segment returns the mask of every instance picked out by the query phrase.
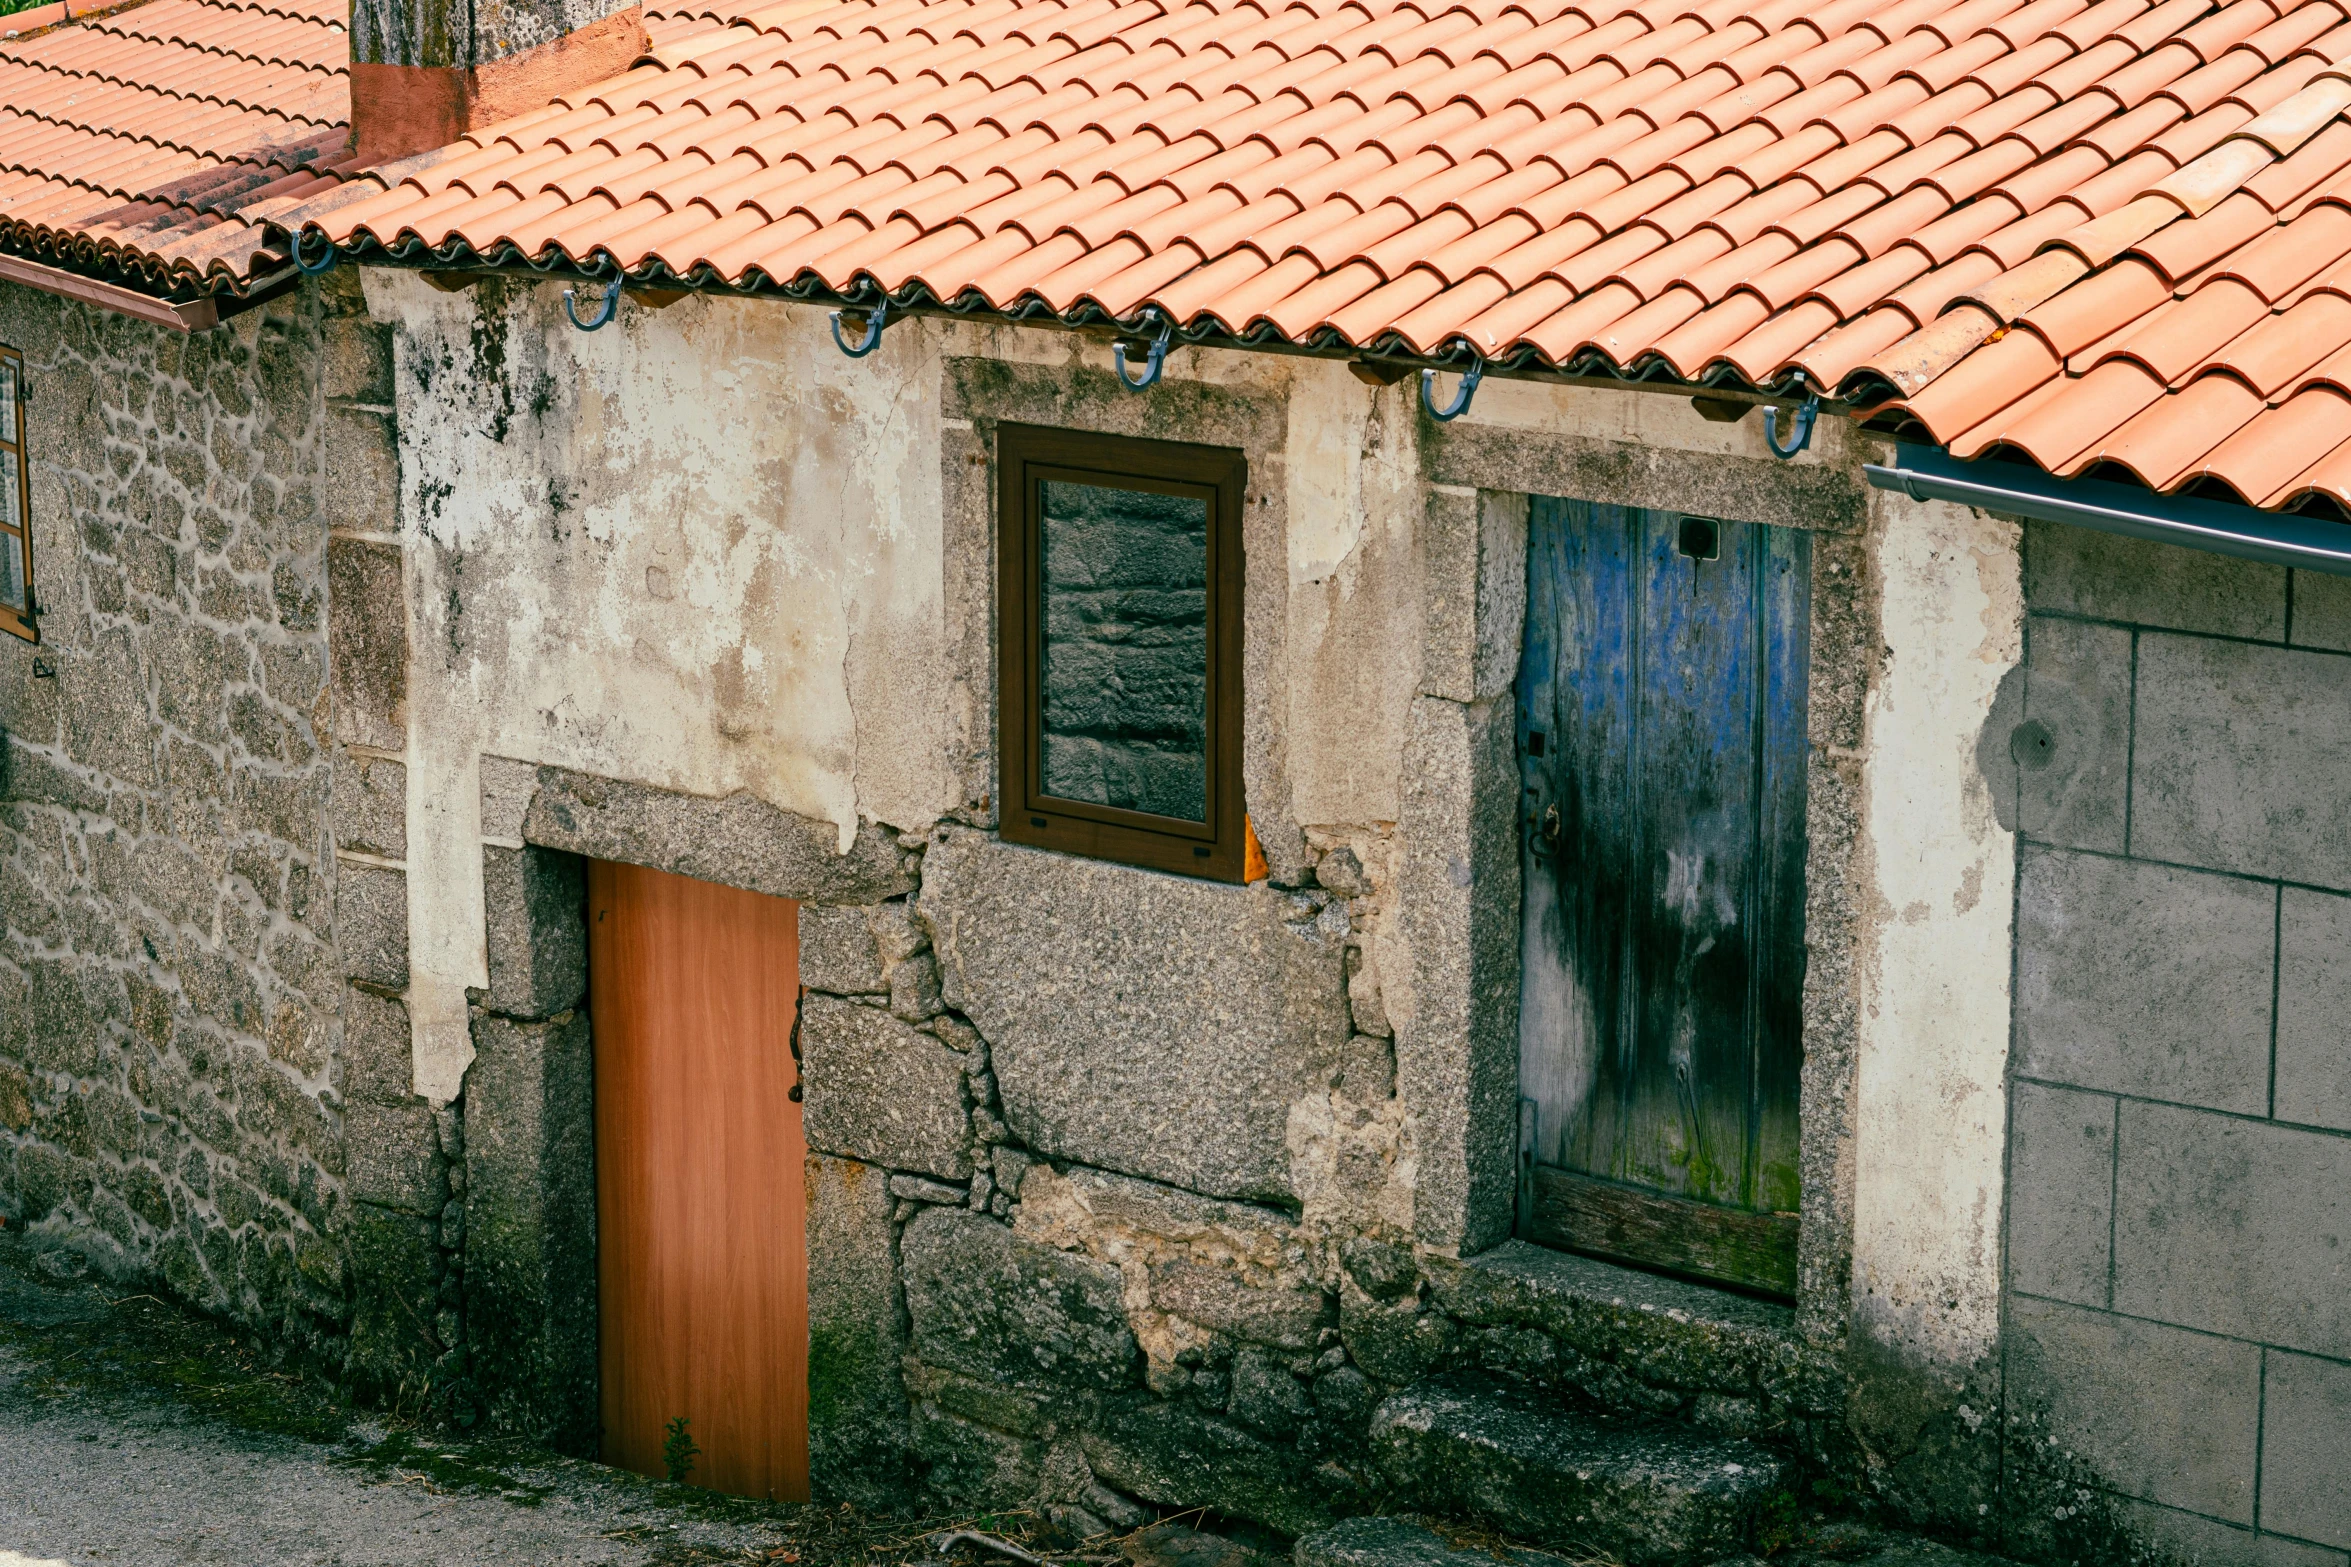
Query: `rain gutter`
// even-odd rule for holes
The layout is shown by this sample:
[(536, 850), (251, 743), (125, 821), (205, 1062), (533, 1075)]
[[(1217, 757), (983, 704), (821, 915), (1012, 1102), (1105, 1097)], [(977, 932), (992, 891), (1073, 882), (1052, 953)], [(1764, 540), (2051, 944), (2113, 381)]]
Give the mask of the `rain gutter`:
[(8, 254), (0, 254), (0, 278), (80, 301), (182, 332), (206, 331), (219, 323), (220, 313), (214, 300), (208, 296), (185, 302), (172, 302)]
[(1864, 467), (1871, 485), (1905, 494), (1914, 499), (1951, 501), (2002, 514), (2063, 523), (2262, 562), (2351, 576), (2351, 526), (2318, 518), (2268, 512), (2241, 504), (2158, 494), (2139, 487), (2102, 481), (2057, 478), (2015, 462), (1957, 460), (1941, 447), (1899, 445), (1891, 462)]

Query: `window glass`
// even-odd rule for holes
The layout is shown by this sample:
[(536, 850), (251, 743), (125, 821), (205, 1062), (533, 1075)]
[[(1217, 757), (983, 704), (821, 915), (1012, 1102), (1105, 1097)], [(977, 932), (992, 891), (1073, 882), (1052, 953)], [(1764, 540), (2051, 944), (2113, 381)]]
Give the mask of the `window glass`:
[(1209, 505), (1205, 497), (1047, 480), (1041, 484), (1041, 781), (1045, 795), (1197, 822), (1207, 819)]
[(27, 585), (29, 523), (22, 449), (21, 361), (13, 351), (0, 346), (0, 630), (27, 637), (33, 636)]
[[(22, 565), (24, 552), (21, 537), (5, 528), (0, 528), (0, 605), (20, 611), (26, 609)], [(17, 457), (13, 451), (0, 451), (0, 517), (17, 523), (22, 517)]]

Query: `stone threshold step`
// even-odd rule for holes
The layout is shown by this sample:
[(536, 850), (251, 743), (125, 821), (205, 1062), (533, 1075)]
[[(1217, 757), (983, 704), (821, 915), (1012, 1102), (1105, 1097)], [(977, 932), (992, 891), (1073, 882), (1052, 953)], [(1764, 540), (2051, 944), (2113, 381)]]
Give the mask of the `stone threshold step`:
[(1712, 1436), (1668, 1421), (1573, 1411), (1500, 1379), (1461, 1374), (1416, 1385), (1389, 1397), (1373, 1415), (1372, 1440), (1379, 1467), (1396, 1492), (1423, 1510), (1478, 1518), (1530, 1543), (1584, 1557), (1606, 1557), (1633, 1567), (1679, 1562), (1702, 1562), (1740, 1552), (1751, 1545), (1760, 1512), (1787, 1485), (1786, 1462), (1770, 1450), (1743, 1439)]
[[(1774, 1420), (1789, 1412), (1820, 1413), (1842, 1407), (1842, 1370), (1833, 1351), (1807, 1342), (1797, 1329), (1792, 1308), (1513, 1240), (1467, 1260), (1430, 1257), (1426, 1264), (1439, 1308), (1470, 1327), (1534, 1328), (1585, 1361), (1617, 1368), (1642, 1388), (1757, 1399)], [(1617, 1402), (1597, 1383), (1584, 1391), (1603, 1402)]]

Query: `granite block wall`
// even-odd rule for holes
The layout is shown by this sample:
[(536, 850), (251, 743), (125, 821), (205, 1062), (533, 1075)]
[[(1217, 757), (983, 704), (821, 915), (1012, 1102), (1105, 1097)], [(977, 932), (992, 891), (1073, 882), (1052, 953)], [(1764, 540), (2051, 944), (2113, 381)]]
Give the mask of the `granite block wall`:
[(1002, 844), (990, 834), (946, 826), (922, 840), (914, 895), (860, 906), (802, 905), (813, 1471), (818, 1498), (881, 1501), (918, 1492), (942, 1507), (1037, 1506), (1074, 1534), (1132, 1525), (1154, 1507), (1209, 1506), (1294, 1533), (1383, 1504), (1414, 1478), (1381, 1458), (1370, 1435), (1382, 1399), (1432, 1376), (1464, 1371), (1511, 1378), (1565, 1401), (1670, 1417), (1826, 1457), (1843, 1393), (1833, 1357), (1801, 1342), (1791, 1311), (1508, 1241), (1467, 1262), (1414, 1247), (1408, 1143), (1384, 1021), (1349, 998), (1355, 935), (1395, 893), (1400, 858), (1374, 845), (1323, 845), (1316, 868), (1290, 885), (1223, 886)]
[(2351, 582), (2039, 523), (2026, 536), (2029, 663), (2007, 743), (2020, 837), (2007, 1250), (2008, 1506), (2015, 1549), (2078, 1561), (2150, 1548), (2198, 1563), (2341, 1567), (2351, 1542), (2351, 1083), (2351, 979)]
[(325, 350), (357, 309), (355, 289), (302, 289), (204, 335), (170, 332), (11, 285), (0, 285), (0, 339), (25, 352), (41, 645), (0, 648), (0, 1208), (32, 1236), (122, 1279), (150, 1280), (297, 1349), (339, 1362), (349, 1320), (345, 1247), (349, 1179), (337, 927), (348, 892), (335, 874), (328, 686)]
[(0, 284), (0, 339), (25, 352), (41, 645), (0, 644), (0, 1210), (63, 1260), (179, 1296), (382, 1397), (414, 1403), (462, 1370), (463, 1107), (430, 1104), (412, 1092), (408, 1047), (404, 604), (395, 524), (389, 347), (350, 274), (335, 274), (190, 336)]

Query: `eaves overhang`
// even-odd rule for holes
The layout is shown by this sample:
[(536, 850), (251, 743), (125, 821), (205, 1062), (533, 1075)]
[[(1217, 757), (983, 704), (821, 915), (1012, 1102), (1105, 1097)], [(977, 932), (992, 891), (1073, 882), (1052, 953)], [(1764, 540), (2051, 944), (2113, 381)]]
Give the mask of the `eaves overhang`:
[(2245, 504), (2187, 496), (2158, 494), (2142, 487), (2094, 479), (2058, 478), (2020, 462), (1993, 459), (1963, 460), (1938, 447), (1900, 443), (1889, 462), (1865, 466), (1870, 484), (1917, 499), (1955, 502), (1998, 514), (2062, 523), (2271, 564), (2351, 576), (2351, 525), (2315, 516), (2268, 512)]
[[(302, 227), (269, 226), (273, 249), (298, 249), (305, 270), (316, 273), (342, 263), (416, 271), (452, 280), (494, 276), (607, 288), (617, 278), (627, 296), (669, 301), (689, 293), (779, 300), (862, 314), (886, 303), (891, 317), (922, 316), (1113, 335), (1138, 345), (1151, 337), (1154, 323), (1120, 318), (1090, 299), (1059, 310), (1033, 293), (998, 306), (972, 290), (944, 299), (918, 281), (887, 292), (868, 276), (839, 289), (812, 271), (778, 280), (757, 267), (730, 281), (705, 265), (678, 274), (657, 258), (623, 270), (604, 252), (579, 260), (552, 249), (532, 257), (510, 243), (479, 250), (457, 239), (435, 246), (406, 234), (387, 244), (363, 230), (334, 241), (316, 220), (346, 194), (341, 192), (290, 216)], [(1490, 359), (1457, 337), (1424, 353), (1392, 335), (1358, 345), (1327, 329), (1292, 339), (1262, 321), (1238, 332), (1205, 315), (1171, 329), (1171, 345), (1342, 360), (1361, 367), (1372, 378), (1390, 384), (1427, 368), (1451, 375), (1477, 366), (1483, 378), (1673, 394), (1723, 408), (1710, 417), (1733, 417), (1731, 405), (1791, 407), (1815, 399), (1818, 416), (1851, 416), (1855, 404), (1815, 387), (1800, 368), (1760, 383), (1719, 361), (1692, 378), (1651, 355), (1623, 367), (1599, 350), (1587, 350), (1555, 364), (1525, 344)]]

